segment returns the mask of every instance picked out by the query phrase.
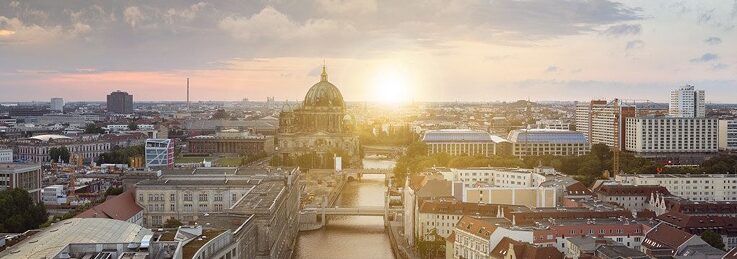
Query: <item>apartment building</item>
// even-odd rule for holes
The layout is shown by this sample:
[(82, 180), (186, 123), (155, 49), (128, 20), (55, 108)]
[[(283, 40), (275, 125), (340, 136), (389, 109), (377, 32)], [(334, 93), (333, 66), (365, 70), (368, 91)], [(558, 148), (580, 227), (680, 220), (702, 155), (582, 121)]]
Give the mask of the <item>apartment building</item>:
[[(591, 145), (596, 144), (604, 144), (612, 148), (616, 144), (623, 151), (626, 138), (624, 133), (627, 123), (626, 118), (632, 117), (636, 116), (636, 108), (633, 106), (623, 105), (619, 100), (615, 99), (614, 101), (610, 102), (606, 100), (594, 100), (587, 102), (577, 103), (575, 115), (576, 119), (576, 130), (584, 134)], [(613, 127), (618, 124), (620, 127)]]
[(672, 91), (671, 90), (669, 106), (669, 117), (676, 117), (699, 118), (705, 117), (706, 113), (705, 104), (705, 90), (696, 90), (693, 85), (687, 85)]
[(452, 232), (456, 225), (464, 215), (472, 215), (478, 217), (493, 218), (497, 218), (499, 223), (509, 223), (509, 221), (502, 216), (503, 212), (522, 211), (528, 211), (528, 207), (507, 205), (478, 203), (461, 202), (454, 200), (449, 200), (445, 201), (439, 200), (424, 201), (419, 209), (418, 216), (418, 222), (416, 232), (421, 240), (434, 240), (433, 232), (443, 238), (447, 238)]
[(630, 174), (628, 175), (619, 175), (615, 176), (615, 181), (628, 185), (658, 185), (664, 187), (673, 195), (693, 201), (737, 201), (737, 175), (723, 174), (644, 174), (634, 175)]

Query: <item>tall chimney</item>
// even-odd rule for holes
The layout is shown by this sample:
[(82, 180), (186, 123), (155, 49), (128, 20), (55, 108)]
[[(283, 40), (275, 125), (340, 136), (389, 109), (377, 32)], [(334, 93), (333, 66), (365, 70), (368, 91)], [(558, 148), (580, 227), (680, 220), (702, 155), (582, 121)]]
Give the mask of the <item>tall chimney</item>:
[(187, 78), (187, 111), (191, 110), (190, 109), (190, 104), (189, 87), (189, 78)]

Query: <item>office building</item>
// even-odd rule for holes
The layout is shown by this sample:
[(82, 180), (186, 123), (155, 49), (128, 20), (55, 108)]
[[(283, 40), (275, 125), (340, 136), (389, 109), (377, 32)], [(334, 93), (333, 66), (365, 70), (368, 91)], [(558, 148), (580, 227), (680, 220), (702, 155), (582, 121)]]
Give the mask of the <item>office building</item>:
[(40, 202), (42, 197), (42, 170), (40, 164), (31, 164), (9, 163), (4, 164), (0, 164), (0, 190), (3, 190), (11, 188), (19, 188), (27, 191), (35, 202)]
[(509, 154), (511, 145), (508, 141), (502, 138), (483, 131), (464, 129), (444, 129), (440, 130), (430, 130), (426, 131), (422, 139), (423, 143), (427, 144), (428, 148), (428, 154), (442, 153), (446, 153), (452, 156), (468, 155), (469, 156), (485, 156)]
[(241, 154), (249, 155), (270, 154), (274, 152), (275, 148), (274, 137), (258, 134), (252, 131), (242, 131), (235, 129), (231, 129), (218, 132), (214, 135), (204, 135), (187, 138), (189, 153), (202, 154)]
[(565, 130), (543, 129), (522, 129), (510, 131), (508, 139), (513, 144), (513, 155), (517, 157), (550, 155), (557, 156), (576, 156), (588, 154), (591, 148), (584, 134), (580, 132)]
[[(299, 182), (299, 171), (295, 168), (286, 168), (274, 170), (241, 168), (197, 168), (193, 169), (182, 169), (164, 170), (160, 178), (153, 180), (145, 180), (136, 184), (136, 202), (144, 209), (143, 218), (144, 226), (159, 227), (172, 218), (191, 225), (196, 223), (201, 226), (217, 224), (215, 221), (230, 223), (229, 230), (236, 233), (246, 218), (250, 218), (257, 234), (249, 235), (242, 240), (250, 240), (250, 244), (259, 244), (250, 252), (241, 251), (245, 258), (267, 258), (282, 259), (290, 258), (295, 244), (299, 228), (299, 210), (301, 186)], [(232, 217), (241, 217), (237, 222)], [(217, 216), (224, 217), (218, 220)], [(250, 253), (254, 256), (245, 256)], [(237, 256), (232, 258), (244, 258)]]
[(50, 108), (52, 111), (63, 112), (64, 102), (63, 98), (51, 98), (50, 103)]
[(701, 164), (709, 155), (718, 151), (718, 120), (709, 118), (667, 117), (633, 117), (627, 119), (625, 150), (633, 152), (640, 157), (652, 158), (667, 164)]
[(719, 120), (718, 131), (718, 136), (719, 142), (718, 146), (719, 150), (732, 151), (737, 151), (737, 120), (734, 119), (730, 120)]
[(145, 161), (147, 169), (161, 169), (166, 168), (171, 169), (174, 165), (174, 141), (170, 139), (147, 139), (145, 143)]
[(639, 174), (635, 175), (631, 174), (625, 175), (615, 175), (615, 181), (627, 185), (658, 185), (666, 188), (673, 195), (693, 201), (737, 201), (737, 175), (731, 174)]
[(610, 147), (618, 146), (623, 151), (626, 138), (624, 131), (627, 123), (626, 118), (636, 116), (636, 107), (623, 105), (618, 99), (611, 102), (604, 100), (593, 100), (587, 103), (577, 103), (575, 116), (576, 118), (576, 131), (583, 133), (591, 145), (596, 144), (604, 144)]
[(687, 85), (685, 86), (671, 91), (669, 107), (669, 116), (672, 117), (698, 118), (702, 118), (706, 116), (705, 107), (705, 90), (696, 90), (693, 85)]
[(0, 148), (0, 163), (9, 163), (13, 162), (13, 150), (8, 148), (9, 149), (4, 148)]
[(133, 114), (133, 95), (131, 95), (126, 92), (119, 91), (115, 91), (108, 95), (107, 96), (107, 110), (109, 113), (122, 114)]

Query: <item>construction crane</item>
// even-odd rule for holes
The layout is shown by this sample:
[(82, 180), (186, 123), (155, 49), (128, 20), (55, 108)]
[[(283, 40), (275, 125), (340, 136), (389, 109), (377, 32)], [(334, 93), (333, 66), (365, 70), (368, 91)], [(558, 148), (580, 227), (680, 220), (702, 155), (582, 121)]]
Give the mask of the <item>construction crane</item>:
[[(609, 102), (601, 108), (613, 107), (613, 111), (612, 113), (614, 117), (613, 120), (613, 142), (610, 148), (612, 152), (612, 171), (611, 176), (613, 177), (621, 171), (620, 164), (620, 157), (621, 153), (620, 142), (621, 142), (620, 127), (621, 113), (620, 100), (615, 98), (613, 101)], [(603, 110), (592, 110), (592, 114), (590, 118), (590, 124), (593, 119), (594, 115), (598, 115), (607, 111)], [(589, 134), (589, 138), (591, 138), (592, 133), (590, 129)]]

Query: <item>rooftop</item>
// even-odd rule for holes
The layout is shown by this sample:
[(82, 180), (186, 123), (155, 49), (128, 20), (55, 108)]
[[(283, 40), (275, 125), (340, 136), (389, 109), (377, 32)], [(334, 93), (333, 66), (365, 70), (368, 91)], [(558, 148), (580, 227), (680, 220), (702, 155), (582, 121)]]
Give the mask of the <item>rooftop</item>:
[(575, 131), (552, 129), (522, 129), (518, 130), (514, 130), (510, 132), (508, 137), (509, 141), (516, 143), (523, 143), (527, 142), (538, 143), (565, 144), (586, 144), (588, 143), (584, 134), (580, 132)]
[(506, 142), (506, 140), (500, 137), (496, 136), (484, 131), (465, 129), (442, 129), (440, 130), (430, 130), (426, 131), (423, 137), (422, 141), (425, 142), (493, 142), (497, 143), (502, 142)]
[(151, 231), (135, 224), (117, 220), (97, 218), (72, 218), (54, 224), (44, 229), (40, 232), (27, 238), (23, 241), (11, 247), (0, 253), (0, 257), (29, 258), (53, 258), (67, 245), (73, 243), (117, 243), (140, 242), (144, 235), (151, 234)]
[(134, 193), (131, 189), (118, 195), (75, 216), (78, 218), (106, 218), (127, 221), (135, 215), (143, 210), (135, 201)]

